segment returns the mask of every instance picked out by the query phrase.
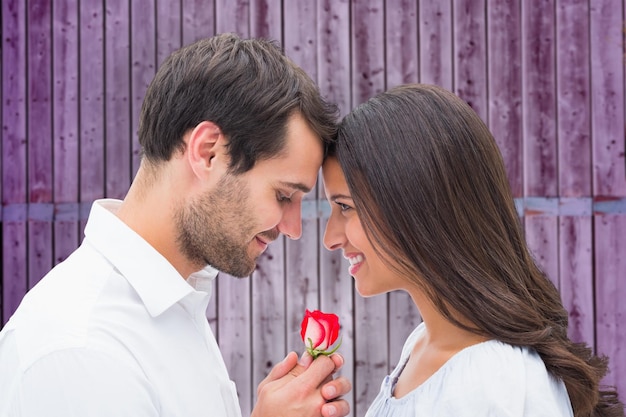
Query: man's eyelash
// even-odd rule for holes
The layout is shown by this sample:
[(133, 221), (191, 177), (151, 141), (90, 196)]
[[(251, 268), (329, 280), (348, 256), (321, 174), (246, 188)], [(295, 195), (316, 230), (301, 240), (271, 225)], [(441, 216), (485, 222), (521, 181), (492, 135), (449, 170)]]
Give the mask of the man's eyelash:
[(278, 194), (277, 192), (277, 200), (280, 202), (291, 202), (291, 196), (289, 196), (279, 192)]

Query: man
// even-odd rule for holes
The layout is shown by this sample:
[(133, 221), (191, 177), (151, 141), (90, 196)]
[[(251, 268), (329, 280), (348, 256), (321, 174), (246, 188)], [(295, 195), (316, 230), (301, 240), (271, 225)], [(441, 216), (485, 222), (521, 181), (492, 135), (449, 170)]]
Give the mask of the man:
[[(324, 156), (325, 143), (334, 133), (334, 107), (325, 103), (311, 79), (268, 41), (240, 39), (234, 35), (220, 35), (182, 48), (167, 59), (157, 73), (146, 94), (140, 118), (139, 139), (144, 153), (139, 171), (124, 201), (100, 200), (94, 203), (85, 231), (84, 243), (64, 262), (58, 265), (30, 292), (0, 334), (0, 416), (240, 416), (236, 392), (204, 314), (209, 301), (211, 282), (219, 270), (241, 277), (249, 275), (266, 246), (282, 234), (297, 240), (301, 233), (301, 203), (303, 195), (313, 187)], [(342, 362), (341, 356), (319, 358), (306, 366), (296, 365), (297, 357), (293, 352), (261, 383), (253, 416), (345, 416), (349, 406), (340, 397), (351, 388), (346, 378), (331, 378)]]

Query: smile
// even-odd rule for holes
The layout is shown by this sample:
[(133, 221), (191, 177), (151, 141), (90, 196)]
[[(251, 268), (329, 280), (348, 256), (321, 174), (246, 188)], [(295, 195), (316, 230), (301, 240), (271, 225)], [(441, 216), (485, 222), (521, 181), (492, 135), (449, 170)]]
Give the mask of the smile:
[(257, 242), (261, 248), (261, 252), (264, 252), (267, 247), (269, 242), (267, 242), (263, 240), (258, 237), (255, 238)]
[(359, 263), (363, 262), (364, 259), (362, 255), (355, 255), (357, 256), (349, 257), (348, 260), (350, 264), (351, 265), (355, 265)]
[(360, 255), (356, 255), (346, 256), (346, 258), (349, 262), (349, 266), (348, 270), (350, 275), (354, 276), (361, 267), (363, 265), (364, 257), (365, 256), (358, 254)]

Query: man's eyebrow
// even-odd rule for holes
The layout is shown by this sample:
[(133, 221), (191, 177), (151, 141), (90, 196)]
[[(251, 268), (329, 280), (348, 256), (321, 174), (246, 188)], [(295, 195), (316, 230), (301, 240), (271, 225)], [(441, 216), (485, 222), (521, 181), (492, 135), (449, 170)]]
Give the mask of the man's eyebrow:
[(302, 183), (297, 183), (286, 181), (281, 181), (280, 184), (281, 186), (289, 188), (296, 190), (299, 190), (306, 194), (310, 192), (311, 188)]

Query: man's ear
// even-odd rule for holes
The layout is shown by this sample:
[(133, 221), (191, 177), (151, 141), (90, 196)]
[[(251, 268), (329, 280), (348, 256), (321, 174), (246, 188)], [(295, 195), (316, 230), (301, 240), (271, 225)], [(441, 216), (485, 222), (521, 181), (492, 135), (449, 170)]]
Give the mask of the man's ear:
[(187, 145), (187, 158), (191, 168), (198, 177), (204, 177), (210, 172), (224, 167), (223, 163), (227, 162), (225, 156), (224, 136), (221, 130), (215, 123), (208, 121), (203, 121), (194, 128), (189, 134)]

